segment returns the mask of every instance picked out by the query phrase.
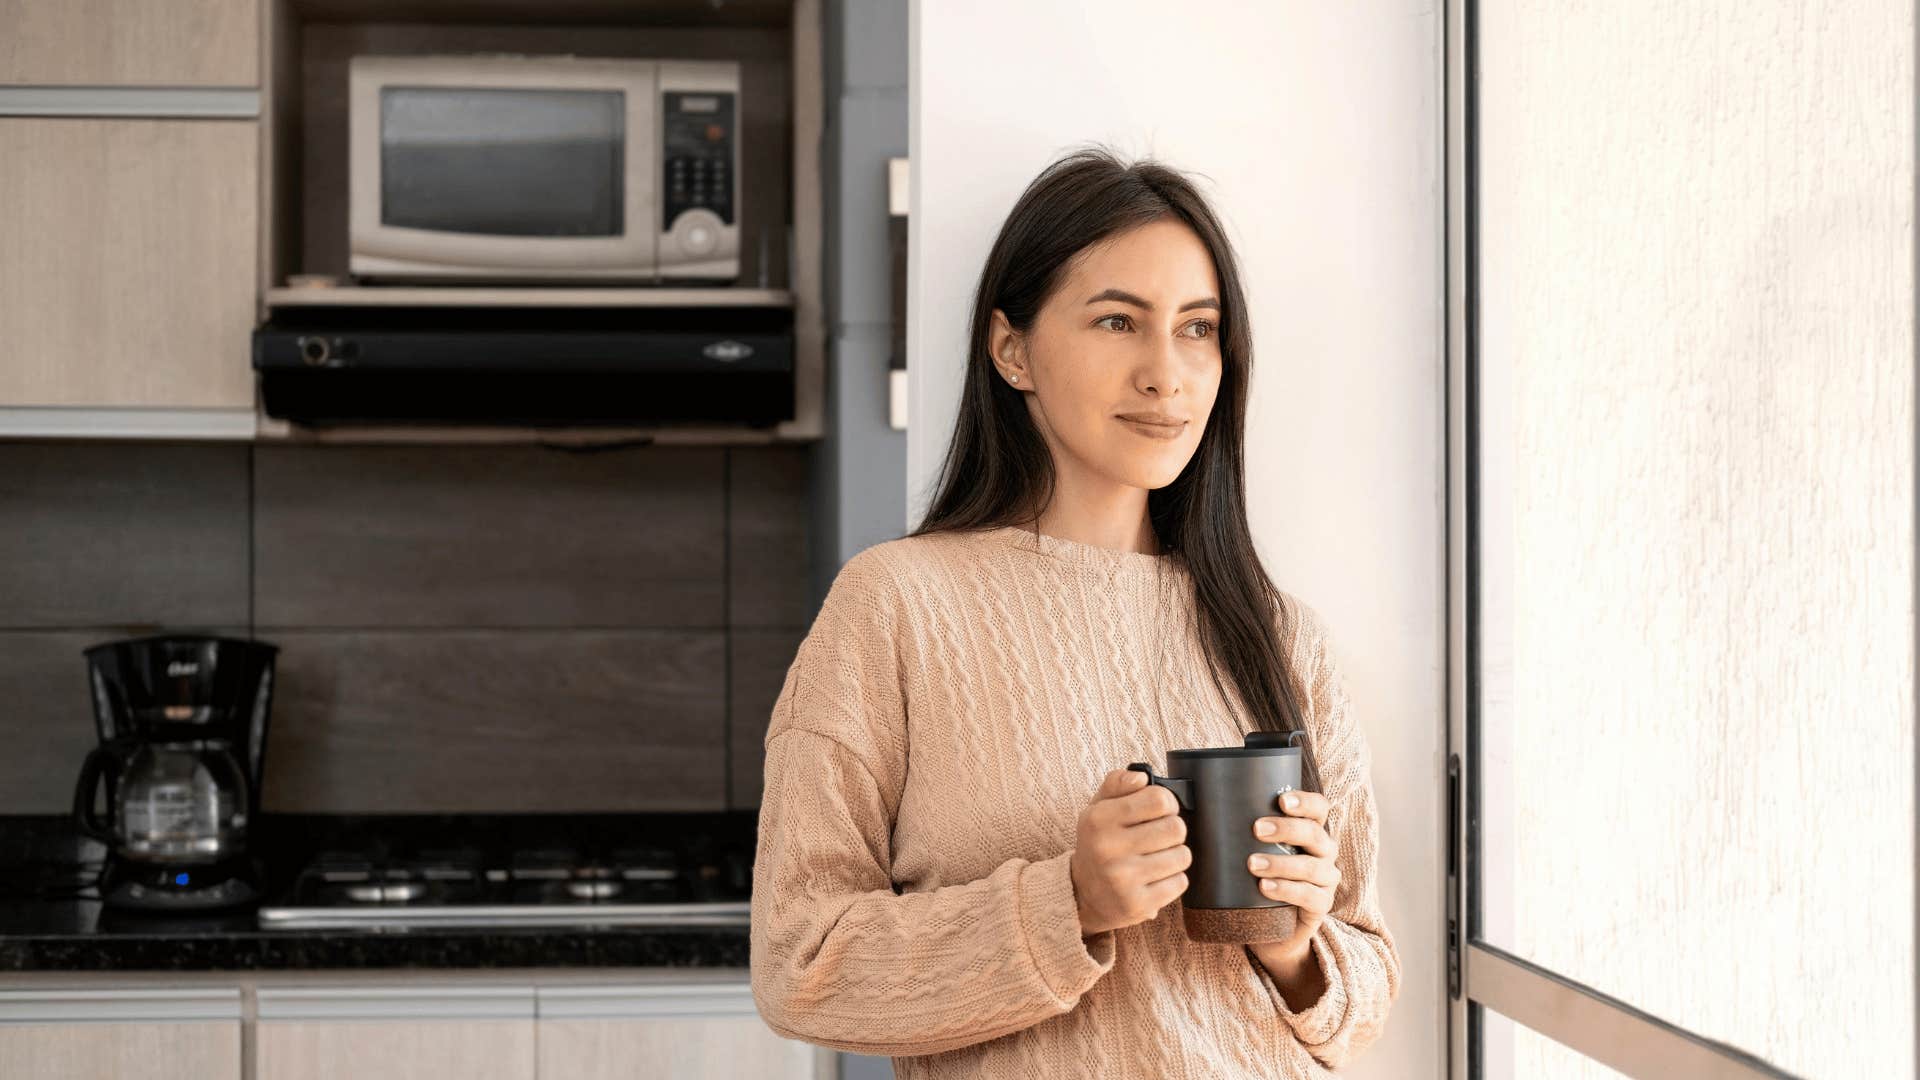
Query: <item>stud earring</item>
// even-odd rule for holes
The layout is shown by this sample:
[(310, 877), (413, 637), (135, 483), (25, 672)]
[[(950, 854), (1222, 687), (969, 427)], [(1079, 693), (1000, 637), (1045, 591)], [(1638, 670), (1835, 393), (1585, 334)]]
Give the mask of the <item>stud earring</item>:
[(1019, 380), (1019, 376), (1017, 375), (1010, 376), (1010, 380), (1016, 384)]

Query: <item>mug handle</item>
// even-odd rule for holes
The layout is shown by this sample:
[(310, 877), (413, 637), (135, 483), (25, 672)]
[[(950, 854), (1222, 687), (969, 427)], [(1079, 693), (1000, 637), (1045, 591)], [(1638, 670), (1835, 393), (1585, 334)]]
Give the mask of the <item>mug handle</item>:
[(1192, 808), (1191, 788), (1193, 781), (1189, 778), (1155, 775), (1149, 763), (1135, 762), (1126, 766), (1129, 770), (1141, 772), (1146, 775), (1149, 785), (1163, 786), (1173, 793), (1183, 812), (1190, 812)]

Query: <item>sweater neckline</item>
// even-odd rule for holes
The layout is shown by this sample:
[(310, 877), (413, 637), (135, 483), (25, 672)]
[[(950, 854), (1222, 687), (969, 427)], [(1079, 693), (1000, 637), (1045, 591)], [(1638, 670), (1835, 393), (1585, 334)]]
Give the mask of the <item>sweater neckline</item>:
[(991, 538), (1024, 550), (1035, 552), (1072, 565), (1150, 572), (1160, 565), (1172, 566), (1172, 555), (1165, 553), (1155, 554), (1108, 548), (1034, 531), (1031, 526), (997, 526), (986, 531)]

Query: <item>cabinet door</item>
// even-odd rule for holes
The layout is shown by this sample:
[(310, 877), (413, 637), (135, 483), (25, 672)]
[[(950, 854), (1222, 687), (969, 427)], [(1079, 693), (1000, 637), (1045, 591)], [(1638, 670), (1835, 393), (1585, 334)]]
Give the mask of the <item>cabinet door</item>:
[(251, 408), (254, 400), (249, 340), (255, 313), (258, 133), (255, 122), (240, 120), (114, 120), (0, 117), (0, 236), (6, 239), (0, 263), (0, 406), (130, 406)]
[(0, 1077), (31, 1077), (37, 1080), (89, 1080), (107, 1076), (120, 1080), (240, 1080), (242, 1059), (238, 991), (233, 989), (70, 990), (0, 991)]
[(535, 1080), (533, 997), (531, 988), (409, 986), (400, 988), (259, 989), (254, 1080), (415, 1080), (420, 1077), (459, 1077), (463, 1080)]
[(731, 1080), (742, 1077), (812, 1080), (816, 1075), (816, 1048), (777, 1036), (756, 1018), (698, 1018), (540, 1020), (538, 1076), (543, 1080), (629, 1080), (648, 1078), (699, 1080)]
[(116, 1080), (239, 1080), (241, 1073), (240, 1023), (230, 1022), (90, 1023), (37, 1023), (0, 1025), (0, 1076), (53, 1080), (112, 1077)]
[(831, 1053), (775, 1034), (759, 1019), (747, 984), (701, 985), (666, 983), (584, 987), (542, 987), (540, 992), (539, 1071), (540, 1080), (640, 1080), (644, 1078), (723, 1080), (745, 1076), (805, 1080), (836, 1074)]
[(260, 0), (0, 0), (0, 83), (49, 85), (252, 86), (258, 82)]

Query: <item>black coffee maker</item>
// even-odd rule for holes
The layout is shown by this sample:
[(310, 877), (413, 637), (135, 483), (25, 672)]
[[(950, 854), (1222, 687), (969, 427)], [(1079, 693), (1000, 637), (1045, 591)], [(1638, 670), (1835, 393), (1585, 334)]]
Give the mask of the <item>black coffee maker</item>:
[[(109, 846), (99, 888), (103, 903), (111, 908), (171, 911), (218, 909), (258, 901), (262, 891), (260, 866), (247, 848), (248, 828), (257, 816), (276, 647), (260, 642), (213, 636), (167, 635), (107, 642), (84, 649), (100, 745), (86, 757), (76, 790), (74, 814), (81, 831)], [(105, 780), (105, 813), (96, 813), (96, 793)]]

